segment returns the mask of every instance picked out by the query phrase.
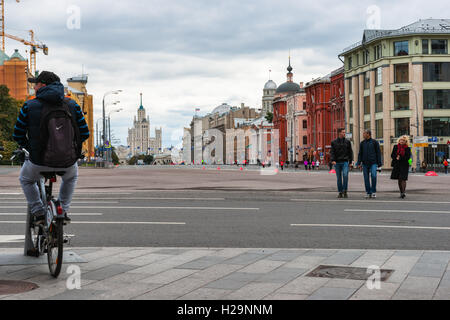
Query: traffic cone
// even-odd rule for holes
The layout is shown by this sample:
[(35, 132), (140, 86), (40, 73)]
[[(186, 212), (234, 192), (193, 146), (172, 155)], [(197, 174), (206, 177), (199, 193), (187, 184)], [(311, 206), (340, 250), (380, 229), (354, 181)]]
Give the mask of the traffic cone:
[(331, 169), (333, 170), (329, 171), (330, 174), (336, 174), (336, 173), (335, 169)]
[(427, 172), (425, 176), (438, 176), (438, 174), (437, 173), (433, 171), (428, 171), (430, 172)]

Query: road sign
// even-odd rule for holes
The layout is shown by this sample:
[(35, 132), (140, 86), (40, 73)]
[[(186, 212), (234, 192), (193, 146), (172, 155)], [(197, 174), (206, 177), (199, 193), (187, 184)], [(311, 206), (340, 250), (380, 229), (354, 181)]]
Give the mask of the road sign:
[(444, 157), (445, 155), (445, 153), (443, 152), (437, 152), (436, 155), (438, 157)]
[(346, 133), (346, 139), (352, 139), (353, 138), (353, 134), (351, 133)]
[(432, 148), (436, 149), (437, 148), (437, 144), (433, 144), (432, 147)]
[(429, 137), (428, 143), (429, 142), (437, 143), (438, 141), (438, 137)]
[(425, 136), (416, 136), (418, 137), (414, 137), (414, 144), (419, 144), (428, 143), (429, 141), (429, 137)]
[(429, 144), (427, 143), (417, 143), (419, 144), (414, 144), (414, 147), (418, 148), (419, 147), (429, 147)]

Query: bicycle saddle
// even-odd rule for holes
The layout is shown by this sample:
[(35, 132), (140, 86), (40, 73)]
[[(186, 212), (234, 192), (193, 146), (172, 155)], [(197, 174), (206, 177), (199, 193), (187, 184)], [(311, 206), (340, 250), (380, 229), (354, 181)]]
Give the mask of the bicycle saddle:
[(64, 172), (40, 172), (40, 173), (44, 178), (49, 179), (54, 178), (57, 176), (55, 175), (62, 176), (66, 173)]

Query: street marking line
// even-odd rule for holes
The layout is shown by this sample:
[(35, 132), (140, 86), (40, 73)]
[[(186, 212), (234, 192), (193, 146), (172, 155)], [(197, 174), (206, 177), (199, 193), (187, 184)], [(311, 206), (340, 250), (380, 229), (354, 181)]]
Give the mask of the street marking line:
[(25, 240), (25, 236), (23, 235), (0, 235), (0, 243), (7, 243), (22, 242)]
[[(121, 222), (113, 221), (114, 222), (104, 221), (75, 221), (70, 223), (71, 225), (76, 224), (120, 224), (124, 225), (128, 224), (135, 225), (135, 224), (142, 225), (186, 225), (186, 223), (184, 222), (129, 222), (125, 221)], [(0, 221), (0, 224), (25, 224), (25, 221)]]
[(328, 224), (291, 224), (292, 227), (319, 227), (352, 228), (382, 228), (403, 229), (415, 229), (436, 230), (450, 230), (450, 227), (435, 227), (413, 226), (404, 226), (382, 225), (350, 225)]
[(346, 212), (377, 212), (396, 213), (429, 213), (440, 214), (438, 213), (445, 214), (450, 214), (450, 211), (426, 211), (406, 210), (392, 210), (374, 209), (376, 210), (368, 209), (345, 209)]
[(352, 199), (290, 199), (290, 201), (297, 202), (349, 202), (353, 203), (357, 202), (372, 203), (407, 203), (428, 204), (450, 204), (450, 202), (428, 201), (413, 201), (391, 200), (381, 200), (375, 199), (371, 200), (367, 199), (368, 200)]
[[(118, 207), (114, 207), (108, 206), (110, 207), (98, 206), (85, 206), (79, 207), (75, 206), (71, 209), (159, 209), (164, 210), (162, 209), (173, 210), (238, 210), (242, 211), (247, 210), (256, 211), (261, 210), (258, 208), (236, 208), (214, 207)], [(26, 206), (0, 206), (0, 209), (22, 209), (27, 208)]]

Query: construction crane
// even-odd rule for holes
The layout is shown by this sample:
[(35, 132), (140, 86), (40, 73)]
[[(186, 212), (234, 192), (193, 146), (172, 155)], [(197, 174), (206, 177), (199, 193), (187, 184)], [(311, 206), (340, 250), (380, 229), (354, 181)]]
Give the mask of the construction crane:
[[(0, 0), (1, 10), (2, 15), (0, 23), (0, 34), (2, 38), (1, 45), (2, 43), (2, 49), (5, 53), (5, 38), (9, 38), (20, 42), (26, 45), (30, 46), (29, 72), (33, 76), (35, 76), (36, 70), (36, 54), (38, 49), (41, 49), (45, 55), (48, 55), (48, 47), (44, 44), (35, 41), (34, 34), (33, 30), (29, 30), (30, 37), (29, 41), (16, 36), (10, 35), (5, 32), (5, 0)], [(16, 0), (16, 2), (20, 2), (20, 0)]]
[(48, 55), (48, 47), (44, 44), (36, 42), (34, 38), (34, 34), (33, 30), (29, 30), (31, 40), (29, 41), (23, 39), (15, 36), (10, 35), (5, 33), (4, 36), (5, 37), (18, 41), (26, 45), (30, 46), (30, 63), (29, 70), (32, 76), (35, 76), (36, 68), (36, 57), (37, 49), (41, 49), (45, 55)]
[[(0, 0), (1, 12), (0, 31), (2, 39), (1, 46), (2, 44), (2, 51), (5, 52), (5, 35), (6, 31), (5, 22), (5, 0)], [(16, 0), (17, 3), (21, 2), (19, 1), (21, 0)]]

